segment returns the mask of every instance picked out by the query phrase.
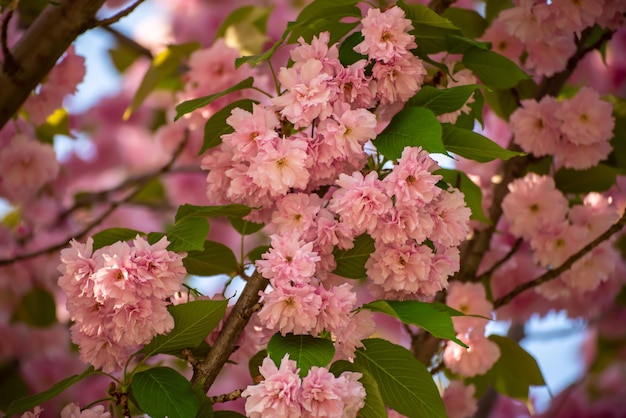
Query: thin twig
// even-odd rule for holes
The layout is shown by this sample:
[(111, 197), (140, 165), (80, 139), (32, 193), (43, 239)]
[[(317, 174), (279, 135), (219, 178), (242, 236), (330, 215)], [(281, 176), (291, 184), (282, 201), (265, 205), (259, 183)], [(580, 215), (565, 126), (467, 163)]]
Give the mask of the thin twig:
[(501, 259), (496, 262), (491, 268), (481, 275), (479, 276), (477, 280), (480, 281), (491, 276), (494, 272), (509, 260), (517, 251), (521, 245), (524, 240), (520, 238), (516, 240), (513, 246), (507, 254)]
[(144, 0), (137, 0), (136, 2), (112, 16), (108, 18), (100, 20), (96, 20), (91, 27), (103, 26), (107, 26), (113, 24), (117, 22), (128, 15), (136, 9)]
[[(167, 164), (160, 169), (156, 171), (146, 178), (142, 183), (137, 185), (137, 189), (123, 199), (111, 203), (107, 210), (96, 219), (89, 223), (77, 234), (73, 238), (80, 239), (87, 235), (91, 230), (99, 225), (119, 207), (128, 202), (138, 195), (149, 182), (153, 179), (168, 171), (182, 152), (188, 140), (189, 135), (185, 135), (183, 139)], [(61, 250), (66, 247), (70, 237), (62, 242), (49, 247), (38, 250), (28, 253), (20, 254), (12, 258), (0, 259), (0, 266), (11, 264), (16, 262), (34, 258), (46, 254)]]
[(152, 60), (153, 56), (152, 52), (147, 48), (128, 36), (124, 34), (116, 29), (109, 26), (101, 26), (100, 28), (108, 32), (121, 44), (128, 47), (134, 51), (136, 51), (139, 55), (147, 57)]
[(550, 270), (538, 277), (528, 282), (519, 285), (510, 292), (502, 297), (494, 301), (494, 310), (509, 303), (513, 298), (527, 290), (531, 289), (556, 278), (571, 267), (574, 263), (615, 234), (623, 229), (626, 224), (626, 211), (619, 220), (598, 237), (571, 256), (560, 266)]
[(209, 399), (212, 404), (218, 403), (222, 403), (230, 401), (233, 401), (239, 398), (240, 398), (242, 393), (245, 389), (237, 389), (227, 394), (225, 394), (209, 397)]
[(204, 361), (195, 367), (191, 382), (194, 387), (202, 388), (205, 393), (208, 391), (226, 362), (227, 362), (235, 347), (238, 339), (249, 320), (252, 313), (259, 309), (260, 292), (264, 290), (270, 282), (259, 273), (255, 272), (247, 282), (239, 298), (235, 304), (230, 314), (226, 319), (223, 327), (211, 349), (210, 353)]

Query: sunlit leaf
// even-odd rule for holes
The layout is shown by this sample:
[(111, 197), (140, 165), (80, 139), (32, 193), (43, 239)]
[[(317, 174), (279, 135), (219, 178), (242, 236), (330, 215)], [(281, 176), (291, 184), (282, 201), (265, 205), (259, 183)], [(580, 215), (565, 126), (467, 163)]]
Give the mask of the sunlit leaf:
[(135, 374), (132, 380), (131, 387), (132, 394), (142, 411), (146, 413), (153, 418), (180, 417), (195, 417), (199, 407), (197, 399), (190, 382), (178, 372), (173, 369), (166, 367), (154, 367)]
[(267, 353), (278, 366), (283, 358), (288, 352), (290, 360), (296, 361), (302, 377), (306, 376), (311, 367), (315, 366), (320, 367), (326, 367), (331, 362), (335, 352), (333, 344), (330, 340), (321, 338), (316, 338), (310, 335), (296, 335), (290, 334), (283, 336), (280, 334), (275, 334), (268, 343), (267, 348)]

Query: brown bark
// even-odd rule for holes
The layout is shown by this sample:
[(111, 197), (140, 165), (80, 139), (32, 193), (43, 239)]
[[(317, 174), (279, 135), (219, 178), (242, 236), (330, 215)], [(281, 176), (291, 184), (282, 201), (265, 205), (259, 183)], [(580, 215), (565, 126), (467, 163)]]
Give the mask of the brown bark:
[(96, 14), (106, 0), (62, 0), (54, 4), (49, 4), (17, 42), (11, 50), (12, 61), (0, 73), (0, 130), (14, 114), (15, 115), (31, 92), (49, 72), (58, 60), (76, 38), (86, 30), (93, 26)]

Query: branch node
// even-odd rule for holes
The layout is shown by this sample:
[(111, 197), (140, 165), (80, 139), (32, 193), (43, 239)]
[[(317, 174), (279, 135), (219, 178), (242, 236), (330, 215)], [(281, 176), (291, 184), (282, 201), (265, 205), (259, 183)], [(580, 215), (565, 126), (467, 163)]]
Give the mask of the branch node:
[(128, 15), (136, 9), (144, 0), (137, 0), (136, 2), (112, 16), (108, 18), (100, 20), (94, 19), (90, 24), (89, 28), (109, 26), (117, 22)]

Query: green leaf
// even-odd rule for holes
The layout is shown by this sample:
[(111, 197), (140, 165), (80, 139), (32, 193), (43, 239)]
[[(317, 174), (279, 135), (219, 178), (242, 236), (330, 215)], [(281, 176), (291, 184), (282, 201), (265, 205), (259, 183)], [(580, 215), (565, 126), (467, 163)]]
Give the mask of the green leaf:
[(446, 37), (446, 48), (449, 53), (456, 54), (463, 54), (471, 49), (477, 49), (486, 51), (490, 51), (492, 44), (489, 42), (476, 41), (476, 40), (460, 35), (454, 34), (448, 34)]
[(140, 51), (136, 48), (131, 47), (122, 41), (118, 41), (116, 45), (112, 48), (107, 51), (113, 65), (119, 73), (123, 73), (127, 69), (142, 55)]
[(430, 86), (423, 86), (421, 90), (412, 98), (408, 101), (407, 105), (418, 107), (423, 107), (432, 111), (435, 115), (439, 115), (456, 111), (462, 107), (470, 97), (478, 89), (478, 85), (466, 85), (462, 86), (458, 86), (446, 89), (440, 89)]
[(406, 106), (394, 116), (389, 124), (378, 136), (373, 142), (374, 145), (380, 153), (390, 160), (396, 160), (400, 157), (405, 147), (421, 147), (431, 153), (446, 153), (446, 149), (442, 141), (442, 129), (440, 123), (431, 110), (421, 107)]
[(29, 387), (21, 376), (20, 367), (20, 362), (17, 358), (9, 359), (4, 358), (0, 365), (0, 411), (4, 411), (15, 400), (29, 395)]
[(52, 114), (47, 117), (44, 123), (36, 127), (36, 137), (42, 142), (52, 144), (56, 135), (63, 135), (69, 137), (74, 138), (70, 131), (69, 122), (69, 116), (68, 111), (64, 108), (60, 108), (55, 110)]
[[(458, 339), (450, 316), (458, 316), (443, 312), (432, 304), (418, 301), (393, 301), (379, 300), (366, 304), (361, 307), (376, 312), (380, 312), (399, 319), (406, 324), (417, 325), (430, 333), (436, 337), (451, 340), (467, 349), (469, 347)], [(458, 314), (462, 315), (459, 311)]]
[(134, 239), (138, 235), (145, 235), (145, 233), (137, 230), (125, 228), (109, 228), (95, 234), (93, 236), (94, 243), (93, 244), (93, 249), (94, 251), (103, 247), (109, 245), (113, 244), (119, 241), (126, 241)]
[(499, 15), (500, 11), (510, 8), (514, 7), (516, 5), (510, 0), (486, 0), (485, 14), (488, 25)]
[(199, 153), (199, 155), (203, 154), (206, 150), (215, 147), (222, 143), (221, 135), (232, 133), (235, 130), (225, 122), (230, 116), (233, 109), (238, 108), (251, 112), (254, 103), (259, 103), (249, 99), (243, 99), (232, 103), (226, 106), (212, 115), (206, 123), (204, 127), (204, 140), (203, 145)]
[(488, 386), (492, 386), (495, 390), (504, 395), (524, 401), (528, 400), (529, 386), (544, 386), (545, 382), (543, 376), (535, 359), (516, 342), (506, 337), (496, 335), (492, 335), (488, 338), (499, 346), (501, 355), (499, 359), (489, 371), (483, 375), (468, 380), (476, 385), (478, 396), (485, 391)]
[(40, 288), (34, 288), (23, 296), (13, 315), (12, 322), (22, 322), (35, 327), (47, 327), (57, 323), (56, 310), (56, 303), (54, 298), (50, 292)]
[(54, 398), (62, 392), (88, 376), (95, 374), (94, 368), (91, 366), (80, 375), (74, 375), (60, 381), (50, 388), (37, 394), (24, 397), (14, 401), (8, 407), (5, 412), (9, 416), (19, 414), (32, 409), (36, 406), (40, 405), (46, 401)]
[(517, 99), (513, 94), (513, 92), (509, 89), (504, 90), (500, 89), (495, 89), (491, 90), (485, 90), (483, 94), (490, 108), (501, 118), (508, 121), (511, 114), (519, 107)]
[(259, 369), (261, 366), (263, 361), (268, 355), (267, 350), (263, 349), (258, 352), (253, 356), (250, 359), (248, 363), (248, 368), (251, 376), (254, 382), (261, 375)]
[(152, 341), (141, 350), (148, 358), (160, 353), (167, 354), (179, 354), (182, 349), (187, 348), (194, 348), (200, 345), (209, 333), (215, 328), (225, 315), (228, 300), (198, 300), (182, 304), (168, 307), (168, 310), (174, 319), (175, 325), (172, 331), (166, 335), (158, 335), (154, 337)]
[(226, 38), (232, 47), (234, 42), (237, 48), (245, 55), (257, 54), (261, 52), (264, 44), (269, 39), (266, 33), (267, 23), (272, 7), (247, 6), (243, 6), (230, 13), (222, 22), (218, 29), (216, 37), (220, 38), (222, 37)]
[(377, 382), (368, 371), (353, 363), (351, 363), (345, 360), (339, 360), (331, 364), (330, 371), (337, 377), (346, 371), (358, 372), (363, 375), (359, 380), (366, 392), (365, 404), (362, 409), (358, 412), (357, 416), (361, 418), (383, 418), (388, 416)]
[(426, 6), (419, 4), (407, 4), (403, 1), (399, 1), (398, 6), (404, 10), (407, 18), (412, 20), (414, 29), (409, 32), (415, 36), (419, 51), (426, 54), (430, 54), (444, 51), (447, 47), (446, 37), (451, 34), (461, 35), (461, 31), (449, 20), (439, 15)]
[(161, 205), (165, 197), (165, 190), (161, 181), (157, 178), (155, 178), (142, 187), (140, 191), (131, 199), (131, 202), (149, 205)]
[(514, 62), (503, 56), (493, 52), (484, 50), (477, 48), (472, 48), (464, 53), (462, 61), (464, 65), (468, 68), (481, 80), (483, 84), (491, 88), (504, 89), (514, 87), (519, 81), (529, 78)]
[(178, 45), (171, 45), (167, 48), (156, 55), (153, 59), (129, 107), (125, 110), (123, 119), (128, 120), (133, 112), (137, 110), (148, 96), (157, 86), (161, 82), (167, 78), (176, 74), (181, 64), (183, 58), (190, 56), (192, 52), (201, 47), (197, 42)]
[(441, 16), (451, 21), (455, 26), (459, 28), (464, 36), (471, 38), (479, 38), (484, 32), (487, 26), (487, 22), (480, 14), (473, 10), (454, 7), (448, 7)]
[(184, 204), (179, 207), (175, 217), (176, 222), (188, 217), (201, 217), (205, 218), (224, 217), (242, 217), (248, 215), (252, 209), (247, 206), (239, 204), (234, 204), (219, 206), (197, 206), (189, 204)]
[(195, 417), (199, 407), (199, 405), (190, 382), (175, 370), (168, 367), (154, 367), (145, 371), (134, 374), (130, 387), (133, 395), (142, 411), (153, 418), (178, 417)]
[(330, 32), (329, 45), (333, 45), (350, 32), (357, 26), (359, 22), (354, 22), (350, 23), (344, 22), (340, 22), (333, 16), (330, 15), (323, 18), (319, 18), (297, 25), (287, 28), (291, 30), (291, 35), (288, 40), (288, 43), (296, 43), (301, 37), (305, 42), (310, 43), (314, 36), (318, 36), (322, 32)]
[(246, 256), (246, 257), (250, 262), (254, 262), (257, 260), (261, 259), (263, 254), (267, 252), (270, 248), (269, 245), (263, 245), (253, 248)]
[(355, 239), (353, 248), (346, 250), (335, 249), (333, 253), (336, 263), (336, 267), (333, 273), (343, 277), (355, 279), (362, 279), (367, 277), (365, 264), (371, 253), (375, 250), (374, 241), (368, 234), (362, 234)]
[(360, 348), (356, 351), (355, 364), (369, 372), (377, 383), (385, 404), (409, 418), (446, 417), (445, 409), (437, 388), (430, 374), (424, 365), (420, 362), (405, 348), (382, 339), (363, 339), (364, 348)]
[(189, 217), (182, 219), (167, 229), (166, 234), (170, 243), (168, 250), (177, 252), (182, 251), (203, 251), (205, 241), (209, 230), (209, 224), (207, 220), (202, 218)]
[(249, 235), (257, 232), (264, 228), (266, 224), (260, 223), (256, 223), (244, 220), (243, 218), (230, 217), (229, 220), (234, 229), (242, 235)]
[(479, 186), (474, 183), (464, 172), (450, 169), (439, 169), (434, 174), (442, 175), (444, 181), (459, 189), (464, 194), (466, 203), (472, 212), (471, 219), (489, 224), (490, 220), (484, 214), (482, 206), (482, 192)]
[(282, 38), (266, 51), (262, 54), (258, 55), (253, 55), (241, 57), (235, 59), (235, 68), (238, 68), (242, 65), (246, 63), (252, 67), (254, 67), (261, 63), (269, 60), (280, 46), (284, 43), (290, 33), (288, 29), (283, 33)]
[(361, 43), (364, 39), (364, 38), (361, 32), (355, 32), (350, 35), (343, 41), (339, 47), (339, 59), (342, 65), (346, 67), (362, 59), (367, 59), (367, 56), (357, 53), (354, 49), (354, 47)]
[(288, 40), (289, 43), (296, 43), (301, 36), (306, 42), (310, 42), (312, 38), (322, 32), (328, 31), (330, 34), (329, 46), (333, 44), (352, 30), (359, 22), (348, 23), (339, 21), (347, 17), (360, 18), (361, 14), (360, 9), (355, 6), (358, 0), (317, 0), (306, 6), (300, 13), (295, 21), (288, 24), (287, 29), (290, 33)]
[(480, 134), (469, 130), (460, 128), (450, 124), (443, 124), (443, 141), (446, 149), (450, 152), (465, 158), (481, 162), (487, 162), (498, 158), (506, 160), (516, 156), (524, 156), (524, 153), (511, 151), (503, 148), (494, 142)]
[(221, 243), (207, 240), (203, 243), (204, 247), (203, 251), (189, 251), (187, 257), (183, 258), (183, 263), (188, 273), (200, 276), (212, 276), (220, 274), (231, 274), (237, 271), (239, 266), (233, 251), (228, 247)]
[(230, 93), (241, 90), (253, 87), (254, 77), (249, 77), (235, 85), (218, 93), (182, 102), (176, 106), (176, 112), (175, 121), (184, 115), (197, 109), (208, 105), (214, 101)]
[(593, 191), (598, 192), (602, 192), (607, 190), (615, 184), (617, 176), (625, 174), (626, 171), (617, 169), (604, 164), (599, 164), (587, 170), (578, 170), (562, 168), (558, 170), (554, 177), (555, 182), (558, 189), (565, 193), (588, 193)]
[(278, 366), (285, 354), (289, 353), (289, 359), (296, 362), (300, 371), (299, 373), (301, 377), (305, 377), (312, 366), (325, 367), (332, 361), (335, 351), (333, 344), (330, 340), (322, 338), (316, 338), (310, 335), (296, 335), (290, 334), (283, 336), (278, 333), (271, 338), (267, 346), (267, 352), (269, 356), (274, 362)]

